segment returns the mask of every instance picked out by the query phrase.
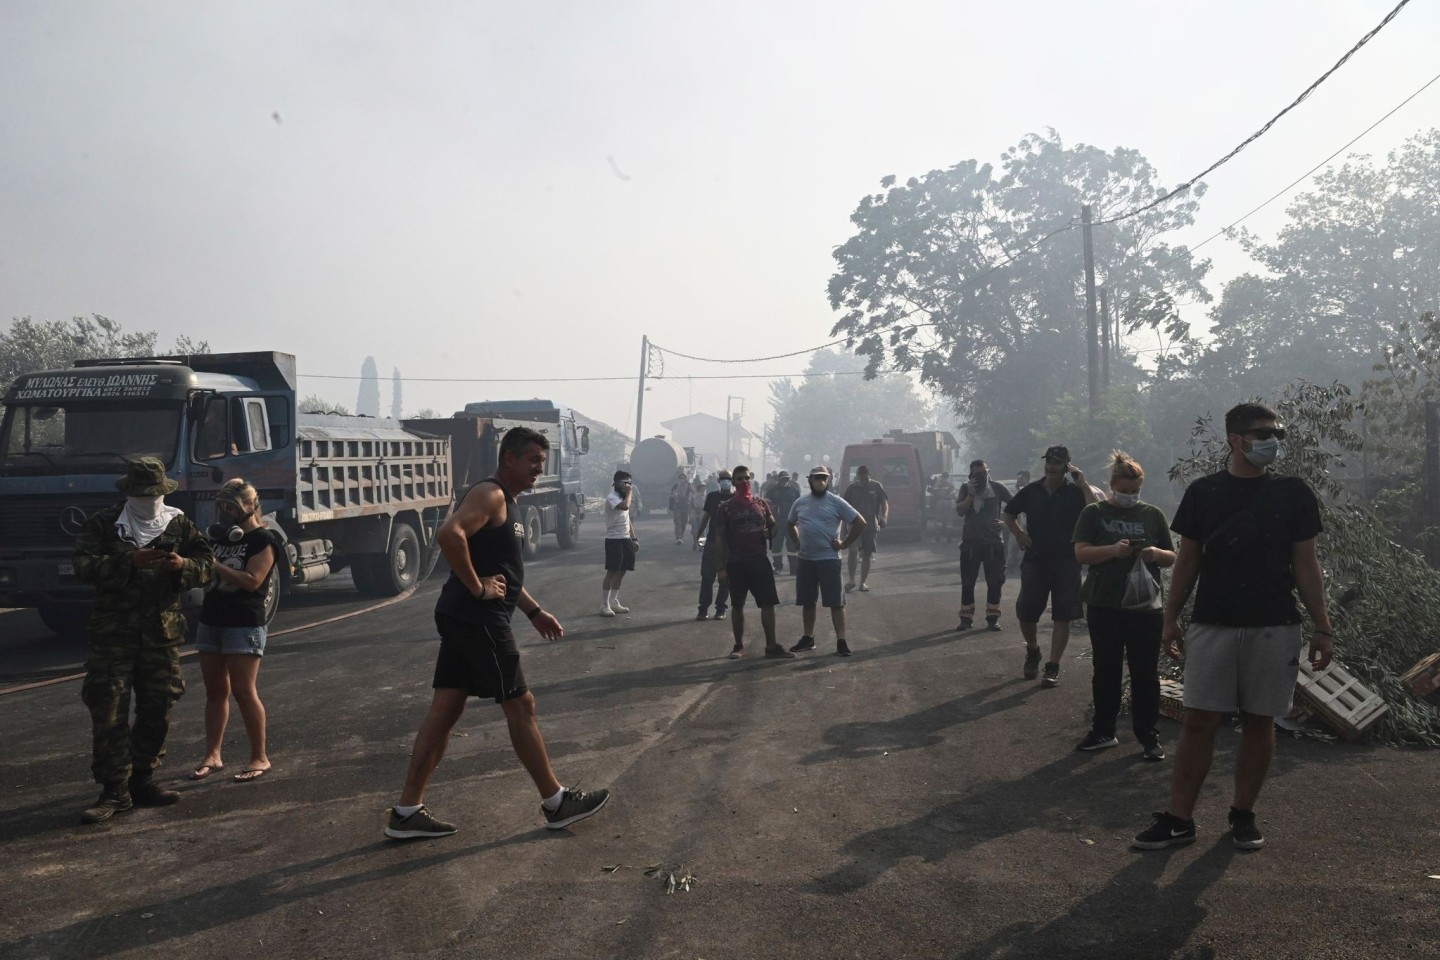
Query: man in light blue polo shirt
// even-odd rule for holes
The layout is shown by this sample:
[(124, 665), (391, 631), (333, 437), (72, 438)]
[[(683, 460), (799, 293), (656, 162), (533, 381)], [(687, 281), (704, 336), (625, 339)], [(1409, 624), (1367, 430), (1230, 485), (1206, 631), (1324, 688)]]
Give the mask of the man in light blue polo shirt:
[[(845, 636), (845, 595), (841, 582), (841, 553), (860, 537), (866, 525), (864, 519), (847, 501), (830, 491), (831, 475), (828, 467), (821, 465), (812, 469), (808, 478), (809, 493), (801, 495), (789, 511), (787, 526), (789, 535), (798, 545), (798, 566), (796, 572), (796, 604), (801, 606), (804, 632), (798, 643), (790, 648), (793, 653), (815, 650), (814, 634), (818, 600), (830, 609), (837, 640), (837, 656), (849, 656), (850, 652)], [(847, 536), (842, 541), (838, 536), (843, 524), (850, 524)]]

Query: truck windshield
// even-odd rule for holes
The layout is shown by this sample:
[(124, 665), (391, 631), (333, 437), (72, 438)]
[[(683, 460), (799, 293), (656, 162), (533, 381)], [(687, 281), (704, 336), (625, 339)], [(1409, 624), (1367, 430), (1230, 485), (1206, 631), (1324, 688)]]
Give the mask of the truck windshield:
[(147, 455), (160, 458), (168, 468), (175, 463), (183, 406), (175, 402), (114, 404), (76, 401), (57, 405), (9, 405), (0, 429), (0, 473), (9, 475), (65, 473), (114, 473), (124, 459)]

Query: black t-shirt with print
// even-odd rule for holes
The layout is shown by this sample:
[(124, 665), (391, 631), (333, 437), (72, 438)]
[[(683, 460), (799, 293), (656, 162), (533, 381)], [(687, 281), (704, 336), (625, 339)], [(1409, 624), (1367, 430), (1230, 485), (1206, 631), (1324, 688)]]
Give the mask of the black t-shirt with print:
[(200, 615), (200, 622), (210, 626), (225, 627), (250, 627), (265, 626), (264, 601), (271, 579), (277, 575), (280, 554), (276, 534), (264, 527), (248, 532), (239, 542), (213, 543), (215, 561), (236, 571), (244, 570), (251, 559), (267, 550), (273, 550), (276, 560), (257, 591), (247, 591), (217, 576), (212, 579), (210, 588), (205, 595)]
[(1086, 507), (1084, 490), (1068, 479), (1052, 493), (1045, 488), (1043, 480), (1034, 481), (1015, 494), (1004, 509), (1011, 517), (1026, 516), (1026, 530), (1033, 543), (1025, 553), (1024, 562), (1075, 563), (1072, 536), (1081, 512)]
[(1294, 544), (1314, 538), (1323, 531), (1318, 502), (1309, 485), (1303, 479), (1266, 474), (1257, 478), (1240, 478), (1223, 471), (1198, 479), (1187, 488), (1171, 524), (1172, 531), (1200, 545), (1200, 565), (1192, 620), (1199, 623), (1239, 627), (1297, 624), (1302, 621), (1296, 602), (1292, 560)]

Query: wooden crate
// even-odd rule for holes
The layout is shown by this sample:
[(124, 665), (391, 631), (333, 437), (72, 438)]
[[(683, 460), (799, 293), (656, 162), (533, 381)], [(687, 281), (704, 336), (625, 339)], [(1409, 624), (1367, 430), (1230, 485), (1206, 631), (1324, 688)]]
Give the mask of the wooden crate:
[(1302, 660), (1297, 681), (1297, 693), (1345, 739), (1357, 739), (1369, 725), (1389, 711), (1378, 694), (1372, 692), (1335, 659), (1324, 672), (1316, 673), (1307, 662)]
[(1440, 653), (1435, 653), (1423, 659), (1404, 674), (1401, 679), (1410, 689), (1415, 696), (1437, 706), (1440, 706)]
[(1182, 719), (1184, 711), (1183, 698), (1183, 682), (1167, 678), (1160, 678), (1160, 715), (1178, 721)]

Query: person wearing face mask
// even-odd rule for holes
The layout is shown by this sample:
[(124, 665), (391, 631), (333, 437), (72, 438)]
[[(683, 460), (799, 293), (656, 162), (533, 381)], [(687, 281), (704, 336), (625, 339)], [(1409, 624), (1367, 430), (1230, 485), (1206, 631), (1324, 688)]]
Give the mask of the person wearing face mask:
[[(796, 499), (787, 514), (787, 534), (798, 547), (799, 561), (796, 570), (796, 604), (802, 607), (803, 635), (789, 650), (793, 653), (812, 651), (815, 647), (814, 634), (818, 601), (829, 609), (836, 636), (838, 656), (850, 656), (846, 638), (845, 593), (842, 587), (840, 554), (862, 535), (866, 522), (849, 502), (828, 490), (832, 479), (828, 466), (820, 465), (813, 468), (808, 478), (809, 493)], [(842, 540), (840, 534), (845, 525), (850, 525)]]
[[(1239, 711), (1244, 723), (1236, 755), (1233, 801), (1228, 818), (1232, 843), (1243, 850), (1265, 845), (1253, 814), (1274, 748), (1274, 718), (1290, 712), (1305, 640), (1296, 592), (1312, 620), (1308, 658), (1316, 671), (1328, 668), (1334, 651), (1316, 539), (1323, 530), (1318, 500), (1304, 479), (1274, 475), (1268, 470), (1286, 434), (1273, 408), (1245, 402), (1226, 412), (1225, 423), (1229, 459), (1226, 469), (1193, 482), (1185, 491), (1171, 526), (1181, 539), (1163, 619), (1162, 642), (1171, 656), (1185, 659), (1184, 718), (1173, 771), (1169, 806), (1131, 845), (1152, 850), (1195, 841), (1194, 807), (1213, 757), (1215, 732), (1224, 716)], [(1188, 629), (1182, 631), (1179, 618), (1193, 587), (1196, 595)]]
[[(776, 518), (788, 517), (800, 494), (798, 487), (792, 483), (789, 474), (782, 471), (778, 475), (766, 498), (770, 503)], [(779, 528), (771, 542), (772, 559), (774, 571), (777, 575), (783, 573), (788, 568), (791, 574), (795, 574), (795, 556), (787, 530)]]
[(200, 613), (196, 644), (206, 692), (205, 725), (205, 755), (190, 775), (191, 780), (205, 779), (223, 768), (222, 748), (232, 693), (240, 711), (250, 745), (250, 761), (233, 779), (247, 783), (264, 775), (271, 767), (266, 748), (266, 713), (257, 691), (258, 673), (266, 645), (265, 598), (279, 563), (281, 540), (261, 521), (258, 491), (242, 478), (227, 480), (216, 496), (216, 510), (219, 522), (210, 529), (215, 555), (212, 588), (207, 593)]
[[(177, 651), (185, 636), (186, 622), (180, 611), (180, 594), (210, 582), (213, 554), (210, 543), (180, 509), (164, 504), (164, 497), (178, 489), (178, 483), (166, 476), (164, 462), (152, 456), (129, 461), (126, 475), (115, 483), (126, 500), (89, 516), (77, 538), (74, 565), (76, 578), (96, 588), (81, 697), (92, 717), (92, 773), (103, 789), (98, 800), (81, 814), (82, 823), (99, 823), (135, 806), (162, 806), (178, 802), (180, 793), (156, 786), (152, 774), (164, 758), (171, 708), (185, 690)], [(130, 722), (129, 703), (135, 704), (134, 723)]]
[(968, 481), (961, 486), (955, 505), (956, 512), (963, 520), (960, 553), (962, 582), (960, 620), (956, 629), (962, 631), (972, 629), (975, 612), (975, 587), (979, 572), (983, 565), (987, 587), (986, 623), (989, 630), (999, 630), (1001, 592), (1005, 579), (1005, 548), (1003, 538), (1004, 523), (1001, 517), (1002, 509), (1013, 497), (1003, 485), (991, 480), (987, 463), (981, 459), (970, 463)]
[[(1081, 617), (1081, 571), (1071, 539), (1081, 511), (1097, 499), (1080, 468), (1072, 464), (1067, 446), (1051, 445), (1043, 454), (1044, 472), (1042, 478), (1017, 492), (1005, 509), (1004, 520), (1024, 553), (1016, 614), (1027, 647), (1022, 676), (1033, 680), (1038, 673), (1042, 655), (1038, 643), (1038, 621), (1049, 603), (1052, 619), (1052, 634), (1049, 654), (1041, 685), (1052, 688), (1059, 684), (1060, 662), (1069, 639), (1071, 622)], [(1024, 514), (1027, 523), (1022, 530), (1017, 518)]]
[(1116, 723), (1122, 701), (1122, 675), (1128, 661), (1130, 679), (1132, 726), (1145, 760), (1157, 762), (1166, 757), (1156, 729), (1159, 715), (1160, 691), (1158, 667), (1161, 642), (1162, 610), (1157, 596), (1145, 609), (1126, 606), (1127, 584), (1137, 563), (1142, 563), (1155, 584), (1161, 583), (1161, 568), (1172, 566), (1176, 557), (1164, 512), (1139, 498), (1145, 474), (1140, 464), (1122, 451), (1112, 452), (1109, 497), (1084, 508), (1073, 533), (1075, 559), (1088, 567), (1080, 598), (1088, 605), (1088, 619), (1093, 655), (1093, 680), (1094, 717), (1090, 731), (1075, 748), (1086, 753), (1117, 746)]
[(717, 593), (715, 586), (719, 571), (714, 535), (706, 539), (706, 530), (712, 526), (716, 512), (721, 504), (729, 500), (733, 495), (730, 471), (722, 468), (717, 475), (717, 489), (706, 495), (701, 513), (701, 518), (695, 533), (695, 543), (705, 540), (701, 561), (698, 620), (707, 620), (712, 599), (715, 605), (714, 620), (724, 620), (730, 594), (728, 584), (721, 579)]
[(794, 654), (787, 651), (776, 639), (775, 608), (780, 604), (773, 571), (768, 555), (768, 544), (774, 535), (777, 522), (769, 503), (752, 490), (753, 476), (747, 467), (738, 466), (733, 470), (734, 496), (717, 507), (712, 528), (712, 536), (716, 542), (716, 560), (719, 571), (718, 578), (730, 588), (732, 608), (731, 619), (734, 642), (729, 658), (737, 659), (744, 654), (744, 606), (747, 596), (752, 597), (760, 611), (762, 627), (766, 642), (764, 656), (772, 658), (793, 658)]

